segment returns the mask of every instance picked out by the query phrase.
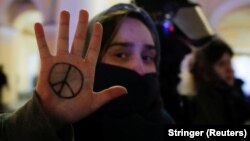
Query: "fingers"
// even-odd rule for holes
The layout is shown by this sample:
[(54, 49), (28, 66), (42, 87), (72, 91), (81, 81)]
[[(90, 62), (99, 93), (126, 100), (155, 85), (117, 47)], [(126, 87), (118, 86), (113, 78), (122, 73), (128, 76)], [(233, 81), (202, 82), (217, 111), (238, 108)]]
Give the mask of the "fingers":
[(68, 52), (69, 36), (69, 24), (70, 16), (69, 12), (65, 11), (62, 11), (60, 15), (59, 30), (58, 38), (57, 47), (57, 54), (67, 54), (70, 52)]
[(118, 97), (124, 94), (127, 94), (127, 89), (125, 87), (119, 86), (114, 86), (112, 87), (111, 87), (100, 92), (94, 95), (94, 98), (92, 108), (94, 111), (101, 107), (101, 106)]
[(88, 22), (88, 12), (84, 10), (81, 10), (79, 14), (79, 17), (77, 26), (75, 35), (73, 43), (72, 52), (71, 50), (72, 54), (77, 55), (81, 57), (83, 52), (83, 49), (85, 44), (85, 40), (87, 28)]
[(45, 58), (49, 56), (50, 56), (50, 54), (46, 41), (43, 28), (41, 24), (40, 23), (36, 23), (34, 27), (36, 38), (38, 47), (41, 60), (43, 59), (41, 58)]
[(101, 44), (103, 29), (101, 24), (100, 23), (96, 23), (94, 26), (94, 27), (91, 38), (88, 50), (86, 55), (85, 60), (90, 63), (90, 71), (94, 73), (95, 73), (95, 70), (96, 64), (99, 54)]

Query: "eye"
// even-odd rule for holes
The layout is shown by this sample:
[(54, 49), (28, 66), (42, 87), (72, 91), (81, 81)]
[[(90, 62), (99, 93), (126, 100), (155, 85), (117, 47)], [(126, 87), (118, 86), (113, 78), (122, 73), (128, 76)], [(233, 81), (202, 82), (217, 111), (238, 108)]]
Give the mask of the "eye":
[(144, 52), (142, 55), (142, 58), (144, 62), (148, 64), (151, 63), (155, 63), (156, 56), (156, 52), (151, 50), (151, 51)]
[(226, 66), (227, 62), (223, 61), (220, 61), (216, 64), (220, 67), (222, 67)]
[(128, 54), (123, 52), (119, 53), (116, 53), (115, 56), (121, 59), (124, 59), (128, 57)]
[(143, 61), (146, 63), (153, 63), (155, 61), (155, 57), (154, 56), (146, 55), (144, 56), (142, 56)]
[(145, 47), (141, 55), (142, 56), (142, 60), (143, 60), (145, 64), (151, 64), (149, 65), (154, 64), (156, 63), (155, 61), (157, 56), (157, 52), (154, 46), (152, 45), (145, 45)]

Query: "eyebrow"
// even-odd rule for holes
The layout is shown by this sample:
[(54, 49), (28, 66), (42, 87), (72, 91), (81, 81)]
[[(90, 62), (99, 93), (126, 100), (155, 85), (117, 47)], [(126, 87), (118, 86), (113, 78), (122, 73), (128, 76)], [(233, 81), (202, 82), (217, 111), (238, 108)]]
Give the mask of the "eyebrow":
[[(115, 46), (119, 46), (123, 47), (128, 48), (133, 46), (133, 44), (128, 42), (115, 42), (113, 43), (112, 43), (108, 46), (110, 47)], [(144, 45), (146, 47), (146, 49), (151, 50), (156, 50), (156, 47), (153, 45), (148, 44)]]
[(154, 45), (146, 44), (145, 47), (149, 50), (156, 50), (156, 47)]
[(110, 47), (115, 46), (128, 47), (132, 47), (134, 45), (132, 43), (124, 42), (116, 42), (112, 43), (108, 46)]

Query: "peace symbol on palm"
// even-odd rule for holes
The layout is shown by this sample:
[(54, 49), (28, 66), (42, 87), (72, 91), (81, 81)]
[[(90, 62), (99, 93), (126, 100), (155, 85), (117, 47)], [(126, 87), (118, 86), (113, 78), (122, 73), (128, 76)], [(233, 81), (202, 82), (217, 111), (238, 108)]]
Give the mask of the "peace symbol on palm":
[[(76, 67), (70, 64), (62, 63), (57, 63), (52, 68), (49, 75), (49, 83), (51, 87), (55, 94), (62, 98), (72, 98), (78, 95), (80, 92), (83, 86), (84, 81), (84, 77), (80, 70)], [(78, 83), (75, 83), (73, 82), (77, 80), (75, 79), (79, 79), (80, 80), (76, 82)], [(71, 80), (68, 79), (71, 78)], [(62, 69), (65, 68), (67, 69)]]

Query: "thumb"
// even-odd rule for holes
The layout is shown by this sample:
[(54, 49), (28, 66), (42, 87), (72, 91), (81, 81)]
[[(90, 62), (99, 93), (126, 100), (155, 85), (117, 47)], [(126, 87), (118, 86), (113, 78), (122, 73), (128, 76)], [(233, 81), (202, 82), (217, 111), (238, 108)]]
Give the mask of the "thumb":
[(94, 95), (94, 99), (92, 105), (92, 107), (93, 111), (97, 110), (99, 108), (110, 101), (122, 95), (127, 94), (127, 89), (125, 87), (121, 86), (113, 86), (111, 87), (106, 89), (101, 91), (102, 92), (99, 92)]

